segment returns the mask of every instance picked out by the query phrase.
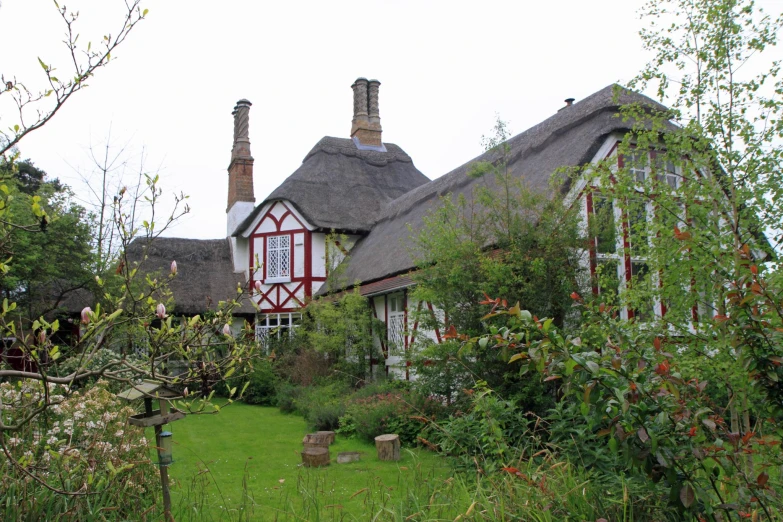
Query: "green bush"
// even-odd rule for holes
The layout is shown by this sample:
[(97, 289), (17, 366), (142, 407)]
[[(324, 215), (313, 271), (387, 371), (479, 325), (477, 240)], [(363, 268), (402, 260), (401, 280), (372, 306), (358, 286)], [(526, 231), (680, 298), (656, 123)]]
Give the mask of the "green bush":
[(472, 404), (467, 412), (461, 412), (440, 423), (437, 428), (428, 430), (430, 441), (436, 443), (442, 451), (455, 458), (456, 467), (472, 469), (478, 464), (483, 470), (492, 471), (510, 463), (513, 455), (536, 441), (529, 429), (529, 422), (523, 409), (512, 401), (503, 400), (492, 391), (481, 384), (470, 394)]
[(275, 402), (282, 413), (293, 413), (297, 411), (297, 400), (303, 388), (289, 383), (285, 383), (278, 386), (276, 395)]
[[(272, 362), (267, 359), (262, 359), (254, 364), (252, 372), (245, 376), (228, 380), (228, 389), (236, 387), (238, 393), (247, 382), (249, 383), (242, 397), (242, 401), (249, 404), (262, 405), (268, 406), (277, 404), (277, 389), (278, 381), (273, 368)], [(225, 391), (225, 385), (221, 391)]]
[(438, 416), (441, 407), (438, 403), (408, 389), (407, 385), (390, 382), (370, 385), (355, 392), (349, 399), (346, 411), (340, 422), (340, 432), (347, 436), (354, 436), (370, 442), (377, 436), (386, 433), (399, 434), (402, 444), (415, 444), (422, 430), (431, 419)]

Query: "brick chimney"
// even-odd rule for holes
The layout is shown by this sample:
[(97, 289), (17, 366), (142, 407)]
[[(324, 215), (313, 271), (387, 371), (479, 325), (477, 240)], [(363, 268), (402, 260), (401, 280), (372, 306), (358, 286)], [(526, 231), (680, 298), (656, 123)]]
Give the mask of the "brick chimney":
[(251, 102), (245, 99), (238, 101), (232, 113), (234, 117), (234, 133), (230, 164), (228, 168), (228, 183), (227, 230), (229, 237), (235, 229), (252, 211), (255, 205), (253, 182), (253, 166), (254, 160), (250, 152), (249, 129), (249, 113)]
[(358, 78), (352, 86), (354, 97), (354, 111), (351, 132), (351, 137), (359, 148), (367, 148), (381, 150), (385, 150), (382, 141), (382, 130), (379, 113), (379, 90), (380, 82), (376, 80), (368, 80), (364, 78)]

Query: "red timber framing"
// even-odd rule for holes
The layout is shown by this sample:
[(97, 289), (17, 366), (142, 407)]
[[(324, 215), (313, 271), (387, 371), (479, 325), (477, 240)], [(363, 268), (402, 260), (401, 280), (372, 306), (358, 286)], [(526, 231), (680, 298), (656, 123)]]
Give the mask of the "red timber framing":
[[(271, 205), (249, 237), (249, 260), (250, 274), (249, 289), (254, 289), (255, 281), (259, 280), (264, 285), (268, 277), (265, 257), (268, 237), (288, 235), (290, 239), (289, 265), (290, 282), (271, 283), (270, 288), (260, 294), (255, 294), (262, 313), (284, 313), (296, 311), (303, 307), (312, 295), (313, 283), (325, 281), (325, 277), (313, 277), (312, 256), (312, 234), (286, 203), (278, 200)], [(303, 234), (303, 260), (296, 257), (295, 239), (296, 234)], [(294, 218), (299, 228), (289, 229), (283, 229), (283, 224), (288, 217)], [(258, 231), (268, 219), (274, 224), (274, 230), (262, 232)], [(284, 212), (277, 218), (271, 211), (278, 205), (284, 206)], [(255, 242), (259, 239), (264, 243), (264, 252), (255, 252)], [(255, 270), (257, 253), (262, 266), (260, 272)], [(296, 267), (303, 265), (303, 269), (301, 276), (296, 276)], [(304, 301), (295, 295), (303, 289)]]
[[(606, 259), (613, 259), (623, 265), (623, 282), (627, 287), (633, 283), (633, 258), (631, 250), (629, 220), (627, 213), (623, 210), (620, 214), (622, 237), (622, 252)], [(612, 189), (608, 189), (595, 186), (588, 186), (581, 190), (575, 201), (579, 201), (584, 196), (586, 215), (588, 221), (594, 213), (594, 194), (611, 193)], [(598, 260), (598, 237), (589, 237), (588, 242), (590, 275), (592, 282), (596, 280)], [(618, 141), (606, 155), (607, 159), (616, 153), (618, 169), (624, 169), (624, 156), (617, 151), (619, 145)], [(635, 311), (628, 307), (625, 311), (629, 320), (635, 317)], [(667, 310), (665, 302), (660, 302), (660, 316), (665, 315)], [(596, 295), (600, 292), (597, 284), (593, 282), (592, 291)], [(647, 161), (655, 162), (655, 152), (653, 151)], [(697, 319), (696, 306), (692, 312), (695, 321)], [(662, 284), (659, 276), (659, 286)], [(614, 181), (613, 175), (609, 180)], [(656, 212), (654, 205), (652, 212)]]

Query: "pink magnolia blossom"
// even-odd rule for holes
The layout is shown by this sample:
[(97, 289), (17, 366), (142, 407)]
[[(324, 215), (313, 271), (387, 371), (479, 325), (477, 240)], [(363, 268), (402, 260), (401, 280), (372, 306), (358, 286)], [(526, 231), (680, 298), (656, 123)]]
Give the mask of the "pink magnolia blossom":
[(257, 293), (261, 293), (262, 291), (262, 284), (260, 280), (256, 280), (254, 284), (255, 289)]
[(161, 303), (160, 302), (157, 306), (156, 311), (156, 316), (160, 319), (164, 319), (166, 316), (166, 312), (165, 305)]
[(90, 314), (92, 313), (92, 309), (89, 307), (85, 307), (81, 312), (81, 322), (84, 324), (88, 324), (90, 321)]
[(225, 324), (222, 331), (225, 336), (231, 336), (231, 330), (229, 324)]
[(177, 273), (177, 264), (175, 260), (171, 262), (171, 275), (176, 275)]
[(41, 329), (38, 334), (38, 340), (39, 344), (43, 345), (46, 341), (46, 331), (42, 329)]

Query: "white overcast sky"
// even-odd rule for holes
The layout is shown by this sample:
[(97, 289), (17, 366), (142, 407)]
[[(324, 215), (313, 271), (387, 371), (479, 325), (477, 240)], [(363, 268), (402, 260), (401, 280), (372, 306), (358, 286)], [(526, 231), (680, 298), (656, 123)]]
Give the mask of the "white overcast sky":
[[(116, 59), (91, 80), (87, 89), (77, 94), (48, 125), (22, 140), (21, 155), (72, 186), (85, 199), (89, 191), (82, 179), (92, 173), (89, 145), (102, 148), (111, 129), (111, 143), (125, 149), (130, 172), (136, 167), (141, 149), (147, 153), (146, 170), (160, 173), (165, 190), (188, 193), (192, 212), (167, 235), (201, 238), (224, 238), (228, 167), (233, 129), (231, 110), (238, 98), (252, 101), (250, 135), (255, 163), (255, 195), (259, 203), (294, 170), (322, 136), (348, 137), (352, 114), (352, 81), (359, 76), (381, 80), (380, 107), (384, 141), (400, 145), (424, 174), (434, 179), (481, 153), (480, 137), (490, 131), (497, 112), (517, 134), (553, 114), (569, 96), (579, 100), (611, 83), (628, 81), (646, 62), (638, 34), (641, 0), (459, 1), (354, 1), (144, 0), (150, 13), (115, 54)], [(63, 27), (51, 0), (2, 0), (0, 15), (0, 72), (39, 87), (44, 76), (36, 57), (67, 71), (62, 43)], [(123, 0), (61, 0), (69, 9), (81, 12), (81, 41), (99, 41), (106, 32), (117, 32)], [(0, 126), (14, 125), (13, 115), (0, 99)], [(783, 9), (783, 0), (758, 2), (772, 13)]]

